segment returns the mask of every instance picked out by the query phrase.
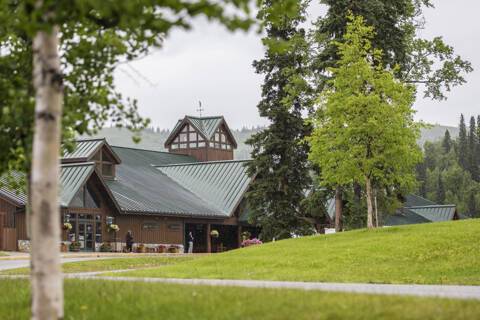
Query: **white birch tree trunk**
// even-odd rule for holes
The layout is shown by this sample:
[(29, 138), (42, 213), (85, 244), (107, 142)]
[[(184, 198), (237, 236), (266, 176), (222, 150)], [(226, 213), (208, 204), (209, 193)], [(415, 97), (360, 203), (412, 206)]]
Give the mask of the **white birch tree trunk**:
[(367, 209), (367, 226), (369, 229), (374, 228), (373, 219), (374, 210), (373, 209), (373, 197), (372, 192), (371, 181), (369, 177), (366, 177), (366, 189)]
[(58, 28), (54, 27), (49, 31), (38, 31), (33, 42), (33, 83), (36, 91), (35, 120), (31, 182), (31, 260), (32, 320), (63, 319), (63, 284), (60, 263), (60, 250), (59, 246), (61, 238), (60, 213), (58, 197), (59, 165), (62, 108), (63, 100), (63, 81), (60, 64), (59, 49)]

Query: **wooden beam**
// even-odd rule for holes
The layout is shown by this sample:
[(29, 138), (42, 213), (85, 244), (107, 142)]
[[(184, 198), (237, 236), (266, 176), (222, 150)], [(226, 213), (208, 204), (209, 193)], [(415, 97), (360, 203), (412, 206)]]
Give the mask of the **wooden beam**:
[(240, 248), (242, 243), (242, 226), (238, 225), (240, 226), (237, 226), (237, 230), (238, 234), (237, 239), (238, 237), (238, 248)]
[(211, 224), (209, 223), (208, 222), (206, 230), (207, 244), (207, 253), (211, 253), (211, 238), (210, 234), (211, 230)]

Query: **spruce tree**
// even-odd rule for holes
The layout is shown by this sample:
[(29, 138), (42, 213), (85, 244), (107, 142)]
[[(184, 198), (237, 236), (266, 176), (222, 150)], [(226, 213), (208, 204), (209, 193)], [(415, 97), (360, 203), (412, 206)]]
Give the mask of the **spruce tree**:
[(418, 185), (418, 191), (419, 195), (425, 198), (427, 197), (427, 166), (424, 160), (423, 162), (419, 163), (416, 168), (416, 173)]
[(459, 163), (462, 168), (467, 169), (468, 167), (468, 148), (467, 131), (465, 123), (464, 115), (462, 113), (461, 115), (459, 127), (458, 148), (458, 159)]
[(442, 142), (443, 150), (444, 148), (445, 153), (449, 153), (451, 149), (452, 145), (452, 142), (450, 133), (448, 129), (445, 132), (444, 138)]
[(372, 39), (372, 46), (382, 50), (381, 62), (386, 68), (395, 69), (395, 74), (398, 79), (409, 83), (423, 85), (424, 91), (424, 96), (440, 100), (445, 98), (445, 93), (455, 86), (465, 83), (464, 74), (473, 71), (470, 62), (464, 60), (456, 54), (453, 48), (443, 42), (442, 37), (436, 37), (430, 40), (418, 38), (417, 30), (422, 30), (424, 22), (422, 10), (433, 7), (431, 0), (321, 0), (319, 1), (327, 7), (327, 13), (319, 18), (315, 24), (315, 30), (312, 38), (317, 51), (314, 57), (314, 65), (320, 90), (324, 87), (329, 76), (328, 68), (336, 66), (339, 59), (339, 54), (334, 42), (341, 42), (348, 22), (347, 15), (350, 13), (356, 16), (362, 16), (367, 24), (373, 27), (376, 32)]
[(477, 215), (477, 209), (475, 196), (475, 192), (471, 191), (473, 192), (470, 192), (467, 204), (468, 208), (469, 214), (471, 217), (476, 217)]
[(438, 177), (437, 191), (437, 195), (436, 199), (439, 204), (444, 204), (446, 196), (445, 188), (444, 185), (442, 177), (441, 172), (439, 172)]
[(476, 125), (475, 117), (473, 115), (470, 120), (470, 123), (468, 137), (468, 170), (472, 177), (472, 179), (478, 182), (479, 180), (479, 172), (477, 155), (478, 147), (478, 141)]
[(262, 228), (262, 239), (266, 240), (284, 238), (310, 230), (302, 216), (301, 204), (305, 197), (304, 192), (311, 184), (308, 159), (309, 147), (304, 138), (310, 134), (312, 126), (305, 124), (302, 113), (312, 107), (311, 91), (307, 81), (308, 75), (309, 52), (304, 30), (300, 26), (305, 20), (307, 1), (298, 1), (294, 6), (294, 13), (286, 13), (279, 19), (269, 19), (271, 8), (277, 0), (268, 0), (263, 2), (259, 17), (266, 22), (266, 37), (262, 40), (267, 49), (264, 58), (253, 63), (256, 72), (265, 76), (262, 88), (262, 98), (258, 105), (260, 115), (271, 121), (268, 127), (252, 136), (246, 143), (253, 147), (248, 173), (255, 178), (247, 195), (252, 213), (249, 220)]

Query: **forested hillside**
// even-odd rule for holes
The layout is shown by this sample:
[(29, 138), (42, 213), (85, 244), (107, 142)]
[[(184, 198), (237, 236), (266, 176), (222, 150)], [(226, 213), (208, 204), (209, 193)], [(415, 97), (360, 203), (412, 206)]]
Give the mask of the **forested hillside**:
[(441, 204), (456, 204), (460, 213), (475, 217), (480, 217), (480, 144), (479, 140), (480, 132), (480, 116), (476, 119), (472, 116), (467, 126), (464, 118), (462, 114), (459, 127), (455, 129), (459, 137), (452, 137), (450, 129), (443, 132), (444, 137), (440, 140), (435, 142), (426, 142), (424, 146), (424, 162), (417, 167), (417, 179), (419, 183), (418, 194)]
[[(113, 145), (164, 151), (164, 143), (170, 132), (169, 130), (157, 128), (150, 128), (142, 132), (141, 136), (141, 140), (137, 145), (132, 139), (132, 133), (126, 129), (116, 128), (105, 128), (100, 131), (93, 137), (101, 138), (105, 137), (110, 144)], [(261, 127), (255, 127), (251, 128), (243, 127), (245, 128), (232, 130), (233, 133), (238, 143), (238, 148), (235, 152), (235, 159), (250, 159), (250, 147), (244, 143), (251, 135), (263, 128)], [(458, 128), (438, 125), (433, 125), (431, 128), (422, 129), (422, 134), (418, 144), (422, 146), (427, 141), (436, 141), (442, 139), (446, 129), (448, 129), (453, 139), (458, 136)]]

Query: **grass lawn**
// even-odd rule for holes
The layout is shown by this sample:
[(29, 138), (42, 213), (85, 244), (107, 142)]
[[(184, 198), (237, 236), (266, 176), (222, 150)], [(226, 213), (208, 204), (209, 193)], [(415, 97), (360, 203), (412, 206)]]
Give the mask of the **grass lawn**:
[(359, 230), (330, 235), (323, 235), (280, 241), (214, 255), (159, 268), (122, 273), (121, 276), (236, 279), (257, 279), (303, 281), (393, 283), (440, 284), (470, 284), (480, 285), (480, 219), (396, 227), (383, 228), (376, 230)]
[[(139, 268), (144, 268), (174, 264), (179, 262), (192, 260), (193, 258), (189, 257), (185, 257), (138, 257), (118, 258), (82, 261), (76, 262), (71, 262), (62, 264), (62, 269), (64, 273), (72, 273), (83, 272), (100, 271), (119, 270)], [(5, 271), (0, 274), (16, 275), (21, 274), (29, 274), (29, 268), (19, 268)]]
[[(434, 319), (438, 320), (463, 319), (480, 319), (480, 303), (474, 301), (367, 295), (288, 290), (189, 286), (146, 283), (112, 282), (85, 280), (67, 280), (65, 284), (65, 319), (210, 319), (239, 319), (243, 320), (254, 319), (350, 319)], [(21, 280), (1, 280), (0, 285), (0, 292), (9, 292), (0, 299), (0, 320), (29, 319), (29, 291), (28, 282)]]

